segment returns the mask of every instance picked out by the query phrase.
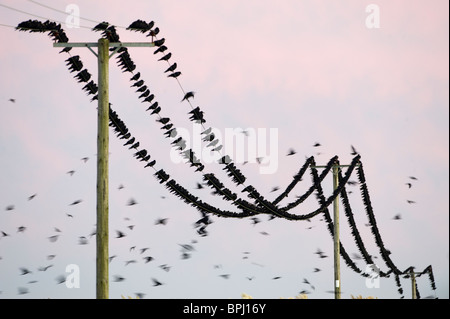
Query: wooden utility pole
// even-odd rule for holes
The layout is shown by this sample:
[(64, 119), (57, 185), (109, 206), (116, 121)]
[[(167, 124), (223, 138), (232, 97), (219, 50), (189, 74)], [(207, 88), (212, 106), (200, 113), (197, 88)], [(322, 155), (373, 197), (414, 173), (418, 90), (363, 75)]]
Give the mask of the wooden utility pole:
[[(109, 213), (108, 198), (108, 167), (109, 145), (109, 59), (122, 47), (155, 47), (154, 42), (142, 43), (132, 43), (128, 42), (110, 43), (108, 39), (102, 38), (96, 43), (54, 43), (53, 47), (86, 47), (98, 58), (98, 123), (97, 146), (97, 219), (96, 240), (97, 244), (96, 249), (96, 299), (109, 299), (109, 260), (108, 252), (109, 240), (109, 234), (108, 217)], [(98, 53), (92, 50), (91, 47), (98, 47)], [(110, 55), (109, 52), (110, 47), (116, 48)]]
[[(339, 193), (333, 201), (333, 224), (334, 228), (333, 230), (334, 234), (333, 238), (334, 250), (334, 293), (335, 299), (341, 299), (341, 289), (340, 266), (340, 247), (339, 224)], [(332, 168), (333, 176), (333, 192), (339, 187), (339, 169), (342, 167), (348, 167), (351, 165), (343, 165), (333, 164)], [(311, 166), (314, 168), (325, 168), (328, 166)]]
[(109, 281), (108, 252), (109, 248), (108, 215), (108, 165), (109, 143), (109, 40), (102, 38), (98, 40), (98, 123), (97, 146), (97, 222), (96, 239), (97, 245), (96, 268), (97, 283), (96, 286), (96, 295), (97, 299), (108, 299), (109, 295)]
[(415, 274), (413, 270), (414, 269), (411, 269), (410, 276), (411, 276), (412, 288), (412, 299), (417, 299), (416, 284)]
[[(334, 200), (333, 205), (333, 211), (334, 215), (333, 219), (334, 227), (334, 279), (335, 287), (334, 291), (335, 299), (341, 299), (341, 291), (340, 268), (340, 250), (339, 227), (339, 193)], [(334, 192), (338, 187), (339, 183), (338, 175), (340, 167), (339, 165), (335, 164), (332, 169), (333, 169), (333, 188)]]

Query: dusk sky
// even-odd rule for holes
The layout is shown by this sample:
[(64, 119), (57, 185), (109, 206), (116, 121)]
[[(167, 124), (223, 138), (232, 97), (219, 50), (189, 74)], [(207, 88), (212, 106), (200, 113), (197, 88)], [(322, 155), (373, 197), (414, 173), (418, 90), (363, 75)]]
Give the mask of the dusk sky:
[[(250, 200), (230, 179), (198, 139), (199, 127), (189, 120), (191, 108), (199, 106), (206, 121), (204, 128), (212, 127), (223, 143), (222, 155), (228, 154), (247, 179), (244, 186), (253, 185), (268, 201), (276, 199), (311, 155), (320, 166), (337, 155), (341, 164), (352, 163), (352, 145), (360, 155), (379, 232), (393, 262), (402, 271), (413, 265), (418, 273), (431, 264), (437, 289), (432, 290), (427, 274), (416, 279), (421, 297), (449, 299), (449, 2), (444, 0), (397, 0), (209, 1), (111, 1), (0, 0), (0, 113), (0, 298), (95, 298), (95, 254), (96, 192), (97, 106), (66, 66), (66, 59), (77, 54), (97, 83), (97, 59), (87, 48), (73, 48), (68, 55), (52, 45), (52, 39), (44, 33), (19, 32), (13, 28), (27, 19), (59, 22), (71, 42), (97, 42), (101, 34), (90, 29), (104, 20), (115, 26), (122, 42), (151, 42), (151, 37), (125, 29), (135, 20), (153, 21), (172, 56), (169, 61), (158, 61), (164, 54), (152, 47), (128, 48), (136, 67), (134, 74), (120, 71), (114, 55), (110, 61), (110, 103), (131, 132), (156, 162), (155, 168), (145, 168), (110, 128), (109, 147), (109, 256), (116, 256), (109, 264), (111, 298), (140, 295), (144, 298), (240, 298), (243, 292), (255, 298), (290, 298), (306, 290), (309, 299), (333, 299), (333, 241), (321, 213), (309, 221), (292, 221), (259, 214), (257, 225), (250, 219), (212, 217), (207, 236), (199, 236), (194, 224), (202, 214), (175, 196), (153, 176), (159, 168), (201, 200), (222, 209), (238, 212), (238, 208), (214, 195), (210, 187), (197, 188), (205, 173), (213, 173), (240, 198)], [(138, 71), (161, 108), (159, 116), (168, 117), (191, 147), (200, 146), (198, 156), (206, 166), (202, 173), (180, 161), (155, 116), (147, 111), (130, 79)], [(369, 287), (365, 278), (348, 267), (341, 258), (342, 299), (357, 295), (401, 299), (393, 276), (379, 279), (379, 287)], [(358, 186), (347, 186), (357, 228), (380, 270), (388, 271), (370, 229)], [(352, 257), (358, 251), (341, 204), (341, 243)], [(310, 171), (282, 203), (289, 203), (312, 186)], [(320, 206), (314, 194), (289, 213), (303, 215), (313, 211)], [(79, 286), (71, 288), (57, 278), (70, 275), (71, 266), (79, 270)], [(411, 299), (411, 281), (401, 277), (404, 298)], [(174, 62), (182, 75), (175, 79), (163, 72)], [(322, 182), (326, 197), (332, 193), (332, 174)], [(190, 103), (181, 101), (186, 91), (196, 92)], [(236, 137), (248, 140), (242, 148), (232, 143)], [(329, 257), (320, 259), (316, 253), (319, 248)], [(355, 259), (358, 267), (365, 271), (367, 264)], [(167, 218), (167, 224), (155, 224), (160, 218)], [(116, 239), (118, 229), (127, 235)], [(357, 181), (356, 171), (349, 180)], [(163, 284), (155, 287), (153, 278)], [(189, 252), (181, 245), (192, 245)], [(286, 156), (292, 148), (296, 154)], [(31, 271), (23, 275), (21, 268)], [(154, 258), (146, 263), (144, 257)]]

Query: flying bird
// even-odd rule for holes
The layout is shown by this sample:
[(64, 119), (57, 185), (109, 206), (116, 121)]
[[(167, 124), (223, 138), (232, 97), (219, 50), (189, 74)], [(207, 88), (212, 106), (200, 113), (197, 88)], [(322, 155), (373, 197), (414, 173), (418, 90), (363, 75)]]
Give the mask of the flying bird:
[(288, 150), (287, 156), (291, 156), (297, 153), (296, 152), (295, 150), (291, 148), (291, 149)]
[(16, 101), (15, 99), (11, 98), (8, 100), (13, 103), (17, 102)]
[(126, 236), (125, 233), (122, 232), (118, 230), (116, 230), (116, 234), (117, 234), (116, 238), (121, 238)]
[(137, 204), (137, 202), (134, 198), (130, 198), (127, 203), (128, 206), (132, 206)]
[(82, 200), (80, 199), (78, 200), (76, 200), (69, 205), (76, 205), (82, 202)]
[(412, 204), (417, 203), (415, 201), (411, 200), (407, 200), (408, 205), (409, 204)]
[(165, 225), (166, 225), (168, 220), (168, 218), (159, 218), (155, 221), (155, 225), (160, 225), (158, 224)]
[(318, 142), (317, 142), (312, 146), (314, 147), (318, 147), (322, 145)]
[(187, 92), (184, 96), (181, 102), (182, 102), (189, 99), (190, 98), (194, 98), (194, 96), (195, 92), (191, 91), (189, 92)]
[(164, 284), (162, 283), (156, 279), (154, 278), (152, 278), (154, 288), (156, 286), (160, 286)]
[(354, 146), (352, 144), (351, 146), (351, 155), (358, 155), (358, 153)]
[(397, 214), (392, 218), (395, 220), (401, 220), (402, 218), (401, 219), (401, 214)]

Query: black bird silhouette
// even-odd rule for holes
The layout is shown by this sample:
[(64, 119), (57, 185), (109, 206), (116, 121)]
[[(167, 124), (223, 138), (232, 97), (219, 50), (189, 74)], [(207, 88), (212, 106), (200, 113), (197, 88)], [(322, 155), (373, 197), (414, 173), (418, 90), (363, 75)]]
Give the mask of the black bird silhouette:
[(358, 155), (358, 153), (353, 145), (351, 145), (351, 155), (355, 155), (354, 156)]
[[(155, 50), (154, 54), (160, 53), (161, 51), (161, 53), (165, 52), (168, 48), (164, 45), (160, 45), (162, 46), (159, 46), (157, 50)], [(155, 43), (156, 45), (157, 40)]]
[(401, 220), (402, 218), (401, 219), (401, 214), (397, 214), (392, 218), (395, 220)]
[(168, 77), (172, 77), (175, 78), (179, 77), (182, 73), (178, 71), (179, 72), (170, 73), (172, 74), (168, 75)]
[(144, 84), (144, 80), (138, 80), (140, 81), (136, 81), (131, 87), (140, 87)]
[(318, 142), (317, 142), (312, 146), (314, 147), (318, 147), (322, 145)]
[(116, 230), (116, 234), (117, 234), (116, 238), (121, 238), (126, 236), (124, 233), (118, 230)]
[(10, 98), (9, 101), (13, 103), (15, 103), (16, 100), (12, 98)]
[(19, 268), (21, 272), (21, 275), (31, 274), (32, 272), (26, 268), (22, 267), (20, 268)]
[(113, 281), (116, 282), (121, 282), (125, 280), (125, 278), (119, 275), (114, 275)]
[(417, 203), (415, 201), (411, 200), (407, 200), (408, 205), (409, 204), (412, 204)]
[(174, 71), (177, 67), (177, 63), (173, 63), (167, 70), (166, 68), (166, 71), (163, 72), (165, 73)]
[(130, 78), (130, 81), (136, 81), (141, 77), (139, 76), (141, 75), (139, 71), (137, 74), (136, 72), (135, 76), (134, 74), (132, 78)]
[(155, 221), (155, 225), (160, 225), (158, 224), (165, 225), (166, 225), (168, 221), (168, 218), (159, 218)]
[(195, 92), (191, 91), (186, 93), (181, 101), (182, 103), (184, 100), (188, 100), (190, 98), (194, 98), (194, 96)]
[[(155, 46), (160, 47), (164, 44), (165, 40), (165, 38), (162, 38), (156, 41), (154, 41)], [(158, 51), (157, 49), (155, 52), (155, 54), (157, 50)]]
[(70, 205), (76, 205), (82, 202), (82, 200), (81, 199), (73, 201)]
[(152, 278), (154, 288), (156, 286), (160, 286), (164, 284), (162, 283), (156, 279), (154, 278)]
[(137, 202), (134, 198), (130, 198), (127, 203), (128, 206), (132, 206), (137, 204)]
[(405, 183), (408, 187), (409, 188), (413, 187), (412, 186), (412, 184), (410, 183)]
[(159, 59), (157, 60), (159, 61), (163, 61), (161, 60), (167, 61), (171, 58), (172, 54), (170, 52), (168, 53)]
[(57, 281), (57, 284), (61, 284), (65, 282), (66, 281), (66, 277), (63, 275), (60, 275), (54, 279)]
[(295, 150), (291, 148), (291, 149), (288, 150), (287, 156), (290, 156), (296, 154), (296, 151)]
[(410, 179), (415, 180), (419, 180), (417, 178), (413, 176), (409, 176)]
[(142, 258), (146, 261), (144, 262), (147, 263), (153, 260), (154, 258), (151, 256), (146, 256)]

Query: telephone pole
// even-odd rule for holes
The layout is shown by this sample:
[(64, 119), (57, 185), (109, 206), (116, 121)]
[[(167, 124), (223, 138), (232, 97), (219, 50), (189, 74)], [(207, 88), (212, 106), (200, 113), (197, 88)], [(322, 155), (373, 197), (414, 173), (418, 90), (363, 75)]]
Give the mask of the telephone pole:
[[(96, 208), (97, 218), (96, 241), (96, 299), (109, 299), (109, 258), (108, 253), (109, 249), (109, 230), (108, 221), (109, 211), (108, 166), (109, 144), (109, 59), (122, 47), (151, 47), (155, 46), (154, 42), (144, 43), (110, 43), (108, 39), (100, 38), (97, 43), (54, 43), (53, 47), (86, 47), (98, 58), (98, 113), (97, 156), (97, 204)], [(109, 56), (109, 50), (110, 46), (116, 48)], [(98, 53), (92, 50), (92, 47), (98, 47)]]
[[(335, 299), (341, 299), (341, 289), (340, 266), (340, 247), (339, 224), (339, 193), (335, 198), (333, 202), (333, 224), (334, 228), (333, 231), (334, 234), (333, 239), (334, 261), (334, 295)], [(332, 168), (333, 176), (333, 192), (339, 187), (339, 171), (341, 167), (348, 167), (351, 165), (343, 165), (333, 164)], [(312, 166), (312, 168), (325, 168), (328, 166)]]

